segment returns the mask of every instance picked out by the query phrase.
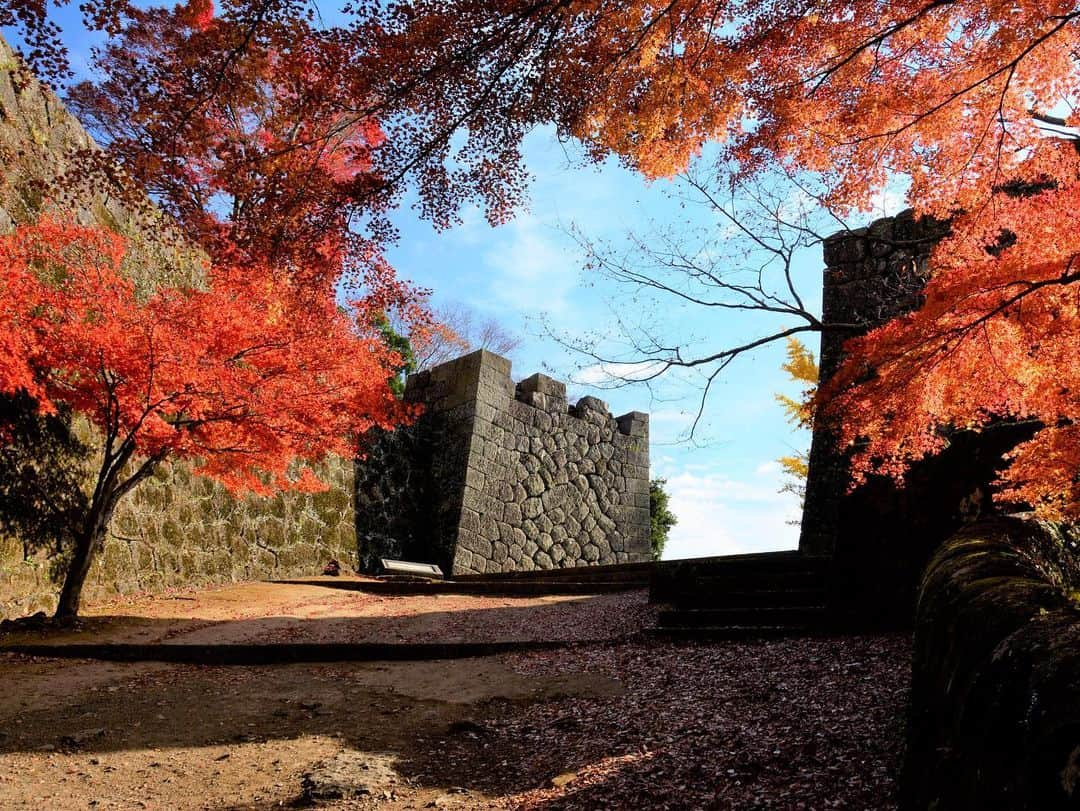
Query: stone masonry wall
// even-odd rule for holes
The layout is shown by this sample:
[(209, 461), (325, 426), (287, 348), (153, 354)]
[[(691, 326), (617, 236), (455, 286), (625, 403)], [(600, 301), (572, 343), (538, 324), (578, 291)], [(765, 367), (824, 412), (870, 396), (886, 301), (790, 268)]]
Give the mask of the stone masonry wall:
[[(873, 477), (853, 492), (848, 492), (848, 461), (826, 425), (819, 422), (813, 432), (799, 550), (807, 554), (832, 556), (833, 601), (868, 621), (910, 622), (915, 585), (934, 550), (966, 521), (977, 518), (990, 501), (989, 494), (1005, 451), (1030, 434), (1030, 425), (1001, 424), (978, 433), (956, 431), (949, 437), (950, 446), (939, 454), (913, 465), (902, 487), (885, 477)], [(820, 353), (821, 381), (827, 380), (844, 360), (843, 343), (919, 306), (923, 288), (932, 271), (930, 260), (933, 249), (947, 231), (946, 225), (928, 218), (918, 219), (909, 211), (855, 231), (841, 232), (824, 242), (823, 320), (826, 325), (848, 325), (822, 334)]]
[[(916, 220), (909, 211), (897, 217), (878, 220), (866, 228), (838, 233), (824, 242), (823, 323), (852, 325), (850, 329), (822, 332), (819, 356), (820, 382), (828, 380), (843, 361), (843, 342), (916, 308), (929, 273), (928, 262), (933, 247), (944, 231), (939, 223)], [(834, 438), (823, 425), (814, 430), (810, 453), (804, 513), (801, 526), (800, 550), (810, 554), (831, 554), (835, 545), (840, 506), (846, 489), (847, 465), (844, 455), (836, 451)]]
[[(279, 579), (320, 574), (328, 559), (337, 559), (346, 571), (356, 568), (356, 540), (352, 498), (353, 462), (334, 458), (315, 469), (331, 487), (322, 493), (284, 493), (268, 498), (253, 496), (234, 498), (217, 482), (193, 475), (185, 464), (163, 469), (141, 485), (118, 506), (105, 544), (93, 565), (84, 590), (84, 599), (93, 602), (120, 594), (261, 579)], [(18, 537), (0, 536), (0, 618), (53, 610), (58, 589), (55, 559), (45, 550), (26, 556)]]
[(971, 524), (941, 545), (928, 565), (920, 585), (914, 637), (911, 690), (901, 808), (974, 811), (993, 808), (1017, 811), (1063, 811), (1080, 807), (1080, 600), (1080, 527), (1043, 523), (1019, 515), (987, 519)]
[(185, 241), (177, 228), (146, 199), (127, 188), (121, 187), (113, 175), (102, 170), (94, 157), (100, 155), (100, 148), (58, 97), (31, 75), (7, 43), (0, 37), (0, 232), (35, 221), (43, 214), (53, 213), (85, 225), (99, 225), (128, 238), (129, 245), (123, 268), (141, 286), (148, 287), (165, 282), (176, 284), (198, 284), (202, 278), (204, 255)]
[[(186, 466), (176, 465), (144, 483), (119, 504), (106, 545), (93, 566), (83, 595), (92, 602), (117, 593), (242, 580), (317, 574), (331, 556), (349, 568), (355, 564), (355, 528), (352, 492), (353, 462), (334, 458), (323, 467), (332, 490), (318, 494), (286, 494), (271, 498), (233, 499), (219, 484), (193, 476)], [(10, 48), (0, 38), (0, 233), (49, 213), (115, 230), (130, 241), (124, 269), (145, 290), (162, 283), (200, 285), (205, 258), (180, 237), (163, 215), (148, 204), (134, 204), (106, 173), (91, 173), (73, 182), (68, 172), (99, 147), (55, 95), (29, 75)], [(35, 444), (12, 454), (0, 455), (0, 464), (13, 465), (0, 474), (0, 619), (53, 608), (64, 563), (54, 538), (29, 538), (14, 530), (4, 518), (25, 488), (3, 486), (71, 462), (47, 458)], [(93, 432), (76, 423), (76, 434), (93, 448)]]
[[(614, 419), (603, 402), (588, 396), (569, 408), (564, 385), (544, 375), (535, 375), (514, 386), (510, 361), (482, 350), (409, 378), (405, 398), (425, 405), (426, 413), (416, 426), (384, 439), (399, 450), (409, 446), (411, 454), (375, 453), (359, 470), (357, 509), (362, 562), (373, 562), (383, 550), (438, 564), (453, 574), (485, 573), (633, 562), (649, 560), (648, 415), (636, 411)], [(421, 503), (386, 483), (396, 475), (399, 481), (410, 480), (426, 496)], [(439, 477), (426, 476), (422, 470), (439, 470)]]

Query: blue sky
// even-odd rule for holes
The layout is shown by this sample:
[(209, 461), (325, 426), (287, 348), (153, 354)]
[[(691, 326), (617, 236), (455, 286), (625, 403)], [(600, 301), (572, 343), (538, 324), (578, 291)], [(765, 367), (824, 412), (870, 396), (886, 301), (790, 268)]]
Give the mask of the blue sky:
[[(574, 144), (559, 143), (551, 131), (541, 129), (529, 136), (523, 152), (533, 179), (529, 207), (504, 227), (490, 228), (478, 210), (464, 211), (463, 224), (441, 234), (417, 217), (407, 203), (394, 215), (402, 238), (388, 253), (401, 276), (433, 290), (434, 305), (463, 303), (479, 314), (492, 316), (525, 339), (513, 357), (515, 378), (540, 370), (569, 381), (571, 400), (588, 393), (606, 399), (615, 415), (632, 410), (650, 411), (652, 476), (666, 478), (673, 510), (680, 522), (672, 531), (665, 558), (675, 558), (792, 548), (798, 544), (798, 499), (780, 491), (785, 481), (776, 459), (809, 446), (808, 432), (791, 428), (774, 396), (778, 392), (797, 393), (780, 368), (784, 358), (783, 345), (768, 346), (732, 364), (712, 391), (695, 443), (681, 442), (697, 410), (701, 389), (692, 381), (677, 377), (651, 389), (638, 384), (612, 390), (588, 384), (605, 376), (551, 338), (548, 330), (571, 337), (590, 330), (615, 337), (614, 318), (650, 320), (662, 334), (680, 336), (714, 348), (734, 345), (768, 327), (760, 318), (734, 317), (689, 306), (666, 309), (635, 303), (608, 281), (583, 270), (584, 254), (571, 229), (591, 240), (606, 240), (617, 249), (630, 231), (643, 235), (656, 225), (681, 221), (687, 228), (719, 233), (726, 226), (711, 214), (679, 199), (684, 191), (673, 181), (648, 182), (611, 160), (599, 167), (587, 164)], [(818, 247), (800, 253), (795, 268), (808, 308), (819, 312), (821, 263)], [(89, 41), (70, 10), (62, 13), (74, 69), (83, 74), (88, 68)], [(881, 200), (892, 213), (900, 207), (895, 199)], [(811, 334), (806, 341), (816, 352), (818, 339)]]
[[(620, 246), (629, 232), (646, 233), (654, 224), (687, 218), (691, 226), (722, 227), (706, 212), (680, 206), (676, 182), (650, 182), (610, 161), (599, 167), (584, 163), (574, 146), (559, 143), (550, 131), (539, 130), (530, 135), (523, 153), (534, 177), (529, 207), (508, 225), (490, 228), (478, 211), (466, 211), (463, 225), (439, 234), (405, 207), (396, 217), (402, 238), (389, 254), (400, 275), (433, 290), (434, 304), (463, 303), (480, 313), (493, 316), (526, 338), (513, 357), (516, 379), (543, 370), (570, 382), (570, 398), (590, 393), (607, 401), (616, 415), (632, 410), (650, 411), (652, 476), (665, 477), (678, 524), (672, 531), (665, 558), (675, 558), (792, 548), (797, 545), (798, 499), (780, 490), (785, 480), (775, 459), (809, 446), (809, 433), (789, 426), (774, 393), (798, 391), (779, 368), (784, 358), (782, 345), (765, 348), (732, 364), (711, 393), (696, 443), (681, 441), (697, 412), (700, 390), (695, 384), (677, 380), (661, 384), (654, 392), (639, 384), (615, 389), (586, 385), (604, 375), (587, 360), (565, 349), (547, 333), (576, 335), (588, 330), (606, 330), (614, 312), (632, 319), (635, 314), (623, 301), (611, 302), (619, 291), (607, 280), (583, 270), (584, 252), (570, 230)], [(730, 345), (748, 337), (754, 323), (688, 307), (648, 315), (668, 333), (697, 334), (714, 346)], [(806, 251), (798, 268), (811, 308), (819, 310), (821, 262), (817, 251)], [(807, 339), (816, 352), (816, 334)]]

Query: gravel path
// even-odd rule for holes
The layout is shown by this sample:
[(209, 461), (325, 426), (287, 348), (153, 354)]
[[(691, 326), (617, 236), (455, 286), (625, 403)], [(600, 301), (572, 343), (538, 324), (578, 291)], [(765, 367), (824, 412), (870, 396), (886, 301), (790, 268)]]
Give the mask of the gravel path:
[(292, 805), (324, 763), (363, 787), (363, 797), (319, 800), (319, 809), (398, 811), (428, 809), (894, 809), (909, 681), (910, 641), (902, 634), (706, 643), (672, 643), (625, 635), (652, 624), (653, 610), (642, 592), (586, 598), (496, 599), (458, 596), (387, 598), (321, 589), (250, 584), (154, 598), (133, 598), (91, 610), (82, 631), (43, 634), (52, 641), (213, 641), (587, 639), (610, 640), (563, 650), (452, 661), (214, 668), (143, 663), (131, 665), (0, 656), (0, 809), (249, 809), (261, 811)]
[(534, 677), (581, 672), (616, 678), (626, 689), (620, 696), (573, 698), (507, 707), (495, 717), (449, 741), (428, 780), (451, 775), (467, 765), (492, 777), (485, 793), (502, 798), (495, 804), (477, 803), (476, 807), (531, 809), (887, 809), (895, 807), (909, 677), (910, 642), (906, 635), (886, 635), (710, 644), (620, 644), (547, 655), (522, 655), (512, 658), (512, 667)]

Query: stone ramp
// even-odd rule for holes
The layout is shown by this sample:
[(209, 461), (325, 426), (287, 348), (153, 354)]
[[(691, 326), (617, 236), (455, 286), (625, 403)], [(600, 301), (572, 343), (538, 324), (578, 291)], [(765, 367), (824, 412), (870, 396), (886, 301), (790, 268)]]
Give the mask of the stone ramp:
[(541, 641), (533, 640), (469, 643), (236, 643), (214, 644), (164, 643), (113, 643), (27, 644), (0, 646), (0, 653), (36, 657), (70, 659), (90, 659), (117, 662), (157, 662), (211, 666), (243, 666), (306, 663), (449, 660), (498, 655), (504, 653), (547, 651), (578, 645), (598, 644), (612, 641), (608, 639), (579, 641)]
[(657, 634), (668, 638), (731, 639), (814, 634), (836, 630), (828, 604), (829, 560), (792, 551), (677, 561), (656, 567), (650, 586), (650, 599), (670, 606), (659, 613)]
[(270, 581), (279, 585), (313, 586), (387, 596), (413, 596), (446, 594), (500, 597), (525, 597), (567, 595), (590, 595), (630, 591), (647, 587), (648, 579), (625, 580), (550, 578), (537, 577), (528, 579), (498, 580), (392, 581), (326, 578)]

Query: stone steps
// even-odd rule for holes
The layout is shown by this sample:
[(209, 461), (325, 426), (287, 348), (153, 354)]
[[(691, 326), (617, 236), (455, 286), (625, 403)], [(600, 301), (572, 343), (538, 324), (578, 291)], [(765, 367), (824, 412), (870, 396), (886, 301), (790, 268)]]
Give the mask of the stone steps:
[(777, 607), (810, 607), (824, 605), (826, 598), (824, 589), (817, 587), (810, 588), (715, 590), (711, 590), (687, 594), (677, 601), (678, 607), (687, 609)]
[(736, 639), (808, 634), (826, 631), (831, 626), (831, 614), (827, 607), (829, 561), (792, 552), (780, 552), (675, 562), (670, 566), (657, 568), (650, 586), (651, 599), (670, 606), (659, 613), (657, 635), (673, 639)]
[(658, 618), (660, 626), (666, 628), (804, 627), (818, 623), (824, 618), (825, 606), (718, 608), (697, 608), (691, 609), (681, 608), (661, 611)]
[(677, 602), (690, 598), (700, 598), (705, 595), (734, 592), (784, 591), (823, 588), (829, 568), (828, 560), (802, 556), (797, 553), (781, 552), (723, 558), (707, 558), (673, 562), (657, 568), (650, 583), (651, 598), (659, 602)]

